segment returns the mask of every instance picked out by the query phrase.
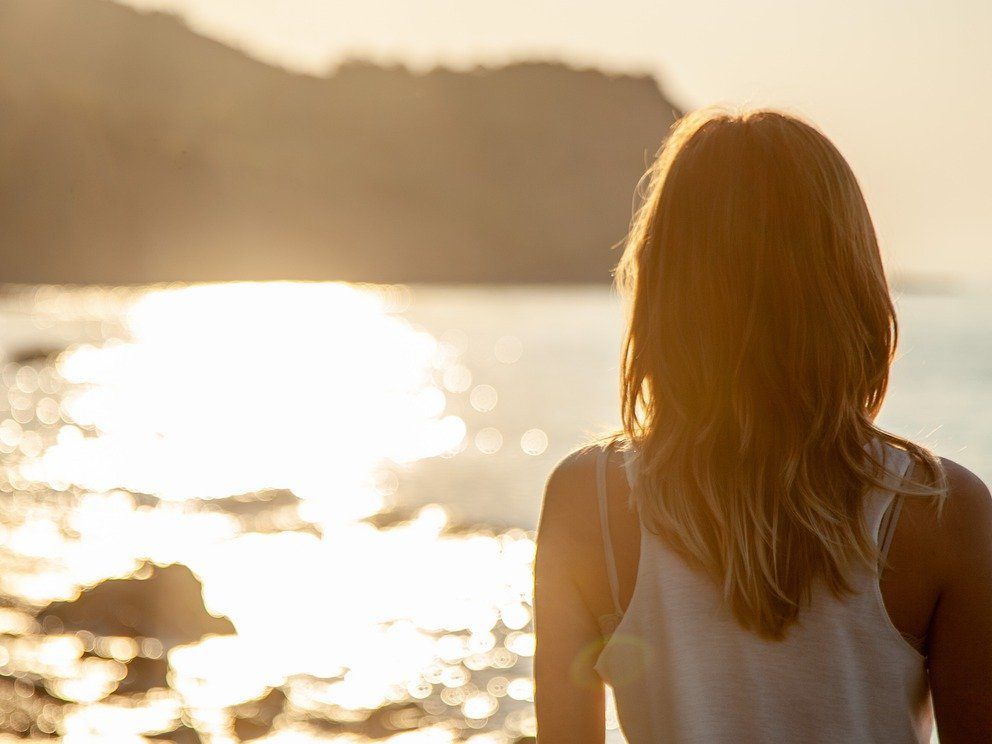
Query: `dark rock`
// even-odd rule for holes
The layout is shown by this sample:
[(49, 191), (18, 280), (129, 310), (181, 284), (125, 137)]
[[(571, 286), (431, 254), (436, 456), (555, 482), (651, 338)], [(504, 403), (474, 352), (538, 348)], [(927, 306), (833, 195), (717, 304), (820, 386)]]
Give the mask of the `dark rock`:
[(171, 742), (174, 744), (201, 744), (202, 741), (199, 735), (195, 730), (184, 724), (180, 724), (180, 726), (173, 730), (163, 734), (159, 734), (154, 737), (153, 742)]
[(232, 712), (234, 716), (234, 730), (240, 741), (247, 741), (263, 737), (271, 731), (274, 720), (284, 709), (286, 698), (282, 689), (274, 688), (261, 699), (242, 704), (234, 708)]
[(53, 603), (38, 615), (43, 624), (48, 617), (58, 618), (67, 632), (85, 630), (99, 636), (124, 636), (158, 638), (166, 649), (198, 640), (208, 634), (228, 635), (236, 632), (229, 619), (211, 616), (204, 608), (201, 583), (186, 566), (175, 564), (161, 568), (152, 566), (146, 578), (135, 578), (107, 580), (85, 591), (74, 601)]
[(47, 364), (54, 360), (64, 349), (59, 348), (36, 346), (16, 350), (11, 355), (7, 361), (20, 365), (33, 364)]
[(164, 655), (156, 659), (137, 657), (127, 663), (127, 674), (118, 686), (118, 692), (125, 693), (146, 692), (151, 689), (168, 687), (167, 677), (169, 668), (167, 660)]
[(417, 728), (425, 714), (418, 704), (413, 703), (390, 704), (375, 710), (359, 728), (361, 733), (373, 739), (384, 738), (399, 732)]
[(297, 506), (301, 502), (291, 491), (284, 489), (271, 489), (212, 500), (204, 502), (204, 508), (220, 510), (238, 516), (253, 516), (265, 511)]

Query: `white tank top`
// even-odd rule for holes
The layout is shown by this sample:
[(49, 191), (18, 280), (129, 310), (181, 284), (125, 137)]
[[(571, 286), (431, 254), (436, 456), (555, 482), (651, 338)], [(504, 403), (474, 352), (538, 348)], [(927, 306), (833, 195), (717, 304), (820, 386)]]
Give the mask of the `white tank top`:
[[(813, 744), (878, 742), (888, 744), (929, 743), (933, 720), (924, 657), (895, 629), (884, 606), (877, 573), (866, 567), (851, 579), (856, 592), (840, 600), (822, 586), (783, 641), (768, 641), (742, 628), (725, 605), (713, 580), (689, 566), (658, 537), (641, 526), (640, 556), (633, 595), (626, 611), (621, 611), (617, 573), (607, 519), (605, 482), (607, 449), (600, 455), (598, 484), (601, 522), (615, 613), (599, 620), (607, 640), (595, 668), (613, 690), (621, 730), (630, 744), (669, 742), (680, 744), (717, 744), (744, 742)], [(885, 558), (902, 499), (894, 494), (910, 463), (908, 453), (885, 444), (886, 490), (873, 489), (865, 500), (865, 516)], [(626, 456), (628, 482), (635, 481), (635, 458)], [(872, 440), (879, 456), (881, 442)]]

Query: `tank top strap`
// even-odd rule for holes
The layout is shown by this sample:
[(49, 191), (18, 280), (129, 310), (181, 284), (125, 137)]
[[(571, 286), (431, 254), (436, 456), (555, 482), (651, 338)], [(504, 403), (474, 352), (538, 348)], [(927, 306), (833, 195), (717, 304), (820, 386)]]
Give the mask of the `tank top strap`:
[(891, 501), (883, 517), (877, 542), (879, 550), (879, 567), (884, 566), (894, 533), (904, 499), (903, 494), (897, 494)]
[(873, 531), (879, 553), (879, 569), (884, 565), (895, 531), (905, 497), (898, 491), (912, 465), (912, 458), (907, 451), (889, 446), (885, 447), (884, 465), (886, 473), (884, 478), (885, 488), (876, 489), (882, 504), (878, 510), (877, 522), (872, 523)]
[(600, 522), (607, 574), (613, 606), (617, 616), (623, 615), (620, 598), (618, 572), (613, 548), (609, 522), (607, 487), (607, 466), (612, 444), (608, 444), (603, 446), (597, 457), (597, 493)]
[(637, 455), (636, 451), (632, 445), (628, 444), (621, 450), (626, 478), (630, 488), (634, 490), (637, 479), (637, 465), (636, 463)]

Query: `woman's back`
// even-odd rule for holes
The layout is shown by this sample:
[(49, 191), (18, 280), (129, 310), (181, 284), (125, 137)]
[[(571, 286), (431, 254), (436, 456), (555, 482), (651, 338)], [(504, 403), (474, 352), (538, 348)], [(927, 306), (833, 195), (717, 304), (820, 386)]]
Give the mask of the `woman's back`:
[[(621, 723), (631, 743), (684, 741), (800, 743), (838, 740), (900, 744), (924, 740), (929, 724), (927, 692), (916, 684), (926, 680), (942, 744), (992, 742), (992, 500), (984, 483), (967, 469), (948, 459), (941, 460), (949, 476), (948, 496), (940, 516), (929, 500), (906, 496), (890, 524), (887, 564), (880, 583), (862, 575), (872, 590), (848, 597), (846, 606), (822, 594), (804, 616), (808, 638), (777, 648), (740, 627), (720, 605), (717, 591), (642, 527), (630, 504), (629, 475), (622, 452), (612, 449), (606, 474), (607, 520), (617, 570), (616, 591), (610, 584), (598, 479), (602, 449), (593, 446), (573, 453), (557, 467), (548, 482), (538, 537), (536, 584), (538, 741), (542, 744), (591, 744), (604, 741), (604, 683), (615, 685)], [(872, 526), (891, 501), (891, 494), (877, 490), (866, 498), (865, 516)], [(642, 640), (655, 638), (651, 643), (676, 650), (675, 656), (657, 656)], [(617, 593), (621, 609), (629, 612), (621, 624), (615, 617)], [(805, 642), (816, 649), (812, 656), (797, 648)], [(703, 738), (693, 738), (692, 730), (706, 731)], [(898, 453), (889, 462), (898, 471)], [(762, 669), (778, 670), (774, 679)]]
[[(812, 601), (783, 641), (767, 640), (742, 627), (727, 608), (713, 579), (690, 567), (658, 537), (641, 528), (639, 567), (630, 603), (622, 610), (618, 581), (610, 580), (615, 610), (600, 619), (607, 642), (594, 668), (613, 687), (621, 726), (631, 744), (661, 741), (688, 742), (771, 741), (838, 742), (870, 741), (929, 742), (932, 721), (924, 657), (893, 627), (884, 605), (876, 573), (863, 566), (852, 582), (854, 592), (840, 600), (822, 585), (814, 590)], [(885, 461), (891, 487), (873, 490), (865, 499), (865, 517), (871, 534), (876, 537), (884, 558), (901, 503), (895, 491), (911, 462), (906, 452), (887, 446)], [(598, 487), (608, 577), (617, 576), (608, 523), (606, 475), (607, 449), (598, 457)], [(628, 473), (635, 473), (628, 450)]]

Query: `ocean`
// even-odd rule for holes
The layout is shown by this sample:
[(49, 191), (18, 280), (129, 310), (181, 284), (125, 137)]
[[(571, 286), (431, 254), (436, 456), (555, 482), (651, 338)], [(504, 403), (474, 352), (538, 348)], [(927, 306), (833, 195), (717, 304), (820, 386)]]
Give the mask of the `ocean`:
[[(456, 742), (507, 744), (534, 736), (530, 570), (543, 483), (556, 462), (588, 438), (616, 427), (621, 307), (606, 286), (435, 287), (271, 282), (115, 288), (11, 287), (0, 297), (0, 469), (0, 732), (73, 741)], [(898, 292), (901, 343), (880, 425), (921, 442), (992, 480), (992, 303), (985, 292)]]

